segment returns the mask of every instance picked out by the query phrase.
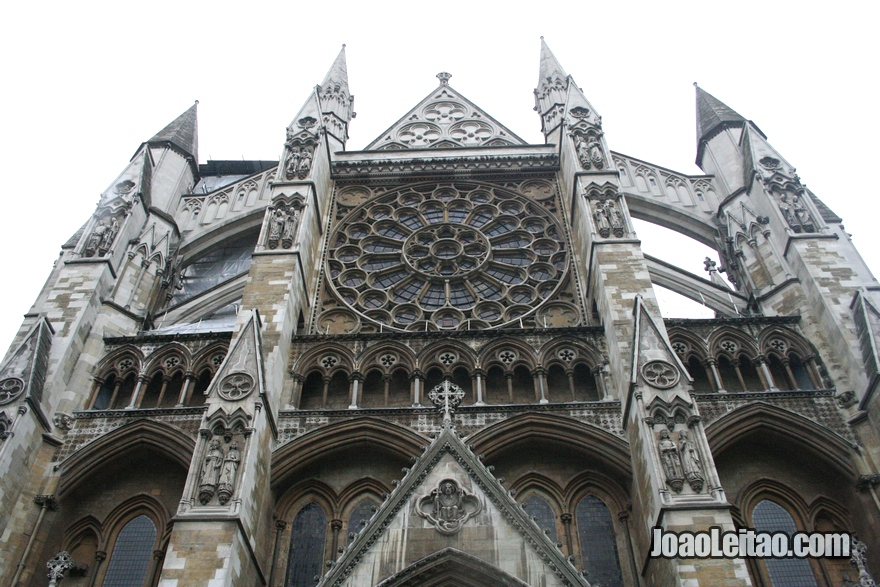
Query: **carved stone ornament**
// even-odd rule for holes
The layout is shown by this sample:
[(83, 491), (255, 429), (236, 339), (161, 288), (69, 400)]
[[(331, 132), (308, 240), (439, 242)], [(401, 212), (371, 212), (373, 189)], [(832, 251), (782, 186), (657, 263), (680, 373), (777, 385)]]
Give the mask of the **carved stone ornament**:
[(47, 576), (50, 580), (49, 587), (56, 585), (59, 581), (63, 579), (68, 570), (74, 567), (74, 563), (69, 553), (65, 551), (61, 551), (45, 564), (48, 570)]
[(296, 229), (300, 214), (299, 210), (295, 208), (286, 209), (282, 204), (274, 209), (270, 208), (270, 215), (268, 223), (268, 232), (266, 240), (266, 245), (269, 249), (284, 248), (290, 248), (293, 244)]
[(859, 575), (859, 587), (876, 587), (876, 583), (870, 574), (867, 568), (867, 546), (863, 542), (859, 540), (855, 534), (851, 534), (851, 554), (850, 563), (857, 568)]
[(685, 478), (680, 456), (678, 449), (674, 441), (670, 438), (669, 431), (665, 428), (660, 431), (660, 437), (658, 441), (658, 449), (666, 483), (671, 487), (674, 492), (679, 493), (682, 491)]
[(312, 166), (313, 152), (313, 146), (309, 145), (299, 146), (292, 145), (288, 147), (288, 155), (285, 164), (285, 178), (289, 180), (298, 179), (303, 179), (308, 176)]
[(648, 361), (643, 365), (641, 370), (642, 376), (647, 383), (653, 387), (661, 389), (667, 389), (673, 387), (678, 383), (680, 376), (678, 369), (668, 362), (660, 360)]
[(0, 411), (0, 441), (5, 440), (10, 437), (12, 433), (11, 429), (13, 424), (13, 420), (7, 415), (5, 411)]
[(679, 443), (678, 447), (683, 471), (686, 479), (693, 490), (698, 493), (702, 490), (704, 482), (702, 462), (699, 451), (694, 441), (690, 438), (687, 430), (682, 430), (679, 434)]
[(466, 521), (475, 516), (482, 510), (482, 504), (476, 496), (467, 492), (453, 479), (444, 479), (428, 494), (419, 499), (416, 504), (416, 511), (418, 515), (428, 520), (438, 532), (444, 535), (453, 535), (460, 531)]
[(237, 401), (245, 398), (254, 390), (254, 379), (248, 373), (234, 373), (225, 377), (219, 386), (218, 393), (220, 397), (228, 401)]
[(75, 418), (68, 414), (59, 412), (54, 415), (53, 419), (53, 423), (55, 427), (61, 430), (68, 431), (72, 429), (74, 425)]
[(625, 233), (625, 227), (622, 215), (616, 203), (611, 199), (600, 200), (594, 201), (594, 219), (596, 223), (597, 231), (602, 238), (608, 238), (612, 235), (617, 238), (622, 238)]
[(759, 160), (759, 164), (767, 169), (772, 170), (778, 170), (781, 166), (781, 161), (775, 158), (767, 156)]
[(816, 225), (812, 216), (805, 206), (800, 196), (789, 194), (784, 194), (780, 197), (779, 204), (779, 208), (788, 224), (795, 233), (810, 233), (816, 231)]
[(584, 170), (589, 170), (594, 168), (599, 171), (605, 167), (605, 157), (599, 137), (592, 134), (587, 135), (583, 135), (575, 133), (572, 137), (575, 143), (575, 147), (581, 166)]
[(216, 439), (211, 440), (201, 466), (199, 482), (199, 500), (202, 505), (207, 505), (216, 492), (221, 470), (224, 460), (224, 453), (220, 446), (220, 441)]
[(25, 386), (24, 382), (20, 378), (11, 377), (0, 380), (0, 405), (6, 404), (10, 403), (18, 398), (24, 390)]
[(98, 221), (87, 238), (83, 253), (84, 257), (104, 256), (110, 248), (119, 230), (119, 220), (114, 216), (102, 218)]
[(582, 107), (578, 106), (571, 109), (570, 112), (571, 116), (575, 118), (580, 119), (588, 118), (591, 113), (589, 109)]
[(308, 116), (301, 118), (297, 121), (297, 125), (302, 128), (308, 129), (313, 127), (318, 122), (315, 118)]
[(217, 492), (219, 501), (221, 505), (225, 505), (229, 500), (234, 492), (236, 477), (241, 458), (241, 454), (238, 445), (237, 441), (233, 441), (229, 444), (229, 448), (224, 457), (223, 464), (219, 479)]

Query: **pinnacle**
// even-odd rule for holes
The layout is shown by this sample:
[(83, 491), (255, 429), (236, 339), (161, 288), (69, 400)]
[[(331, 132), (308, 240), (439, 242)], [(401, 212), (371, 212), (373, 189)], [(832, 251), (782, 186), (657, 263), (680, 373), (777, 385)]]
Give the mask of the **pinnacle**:
[(346, 58), (345, 49), (346, 45), (344, 43), (339, 53), (327, 73), (321, 85), (324, 89), (329, 85), (338, 85), (340, 90), (347, 94), (349, 93)]
[(197, 99), (192, 106), (161, 130), (148, 141), (148, 143), (170, 143), (181, 150), (185, 153), (192, 156), (197, 163), (198, 159), (198, 136), (197, 109), (199, 102)]
[(550, 79), (559, 78), (563, 80), (568, 76), (546, 43), (543, 37), (541, 37), (541, 45), (539, 69), (539, 76), (538, 89)]
[(717, 128), (730, 123), (744, 123), (746, 119), (728, 106), (701, 88), (695, 81), (697, 118), (697, 133), (698, 143), (710, 137)]

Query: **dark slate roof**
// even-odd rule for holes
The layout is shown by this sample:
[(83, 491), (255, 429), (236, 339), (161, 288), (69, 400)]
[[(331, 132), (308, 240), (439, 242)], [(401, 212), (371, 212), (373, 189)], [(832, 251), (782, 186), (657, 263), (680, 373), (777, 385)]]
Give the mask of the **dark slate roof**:
[(198, 152), (197, 108), (198, 100), (193, 105), (149, 140), (148, 143), (170, 143), (187, 154), (192, 156), (195, 161), (198, 162)]
[(71, 237), (69, 240), (62, 245), (62, 249), (74, 248), (79, 241), (83, 234), (88, 223), (87, 220)]
[(696, 91), (697, 117), (697, 138), (698, 144), (704, 140), (708, 140), (715, 131), (726, 124), (745, 122), (746, 119), (712, 95), (697, 86)]
[(248, 160), (209, 160), (207, 163), (199, 165), (199, 174), (201, 177), (212, 176), (237, 175), (250, 175), (278, 165), (278, 161)]
[(810, 193), (810, 197), (818, 210), (824, 222), (831, 224), (833, 224), (842, 222), (842, 218), (835, 214), (828, 206), (812, 193)]

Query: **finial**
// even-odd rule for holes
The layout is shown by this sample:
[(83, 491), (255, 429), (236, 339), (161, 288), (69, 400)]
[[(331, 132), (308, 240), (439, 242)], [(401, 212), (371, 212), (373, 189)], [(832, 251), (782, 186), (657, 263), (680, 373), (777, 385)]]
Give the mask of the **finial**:
[(443, 85), (448, 85), (448, 82), (452, 75), (446, 72), (441, 72), (436, 75), (436, 76), (440, 81), (442, 86)]
[(343, 49), (346, 48), (346, 44), (342, 44), (342, 47)]
[(540, 36), (540, 39), (543, 40), (544, 40), (544, 36)]
[(696, 87), (698, 87), (698, 83), (697, 82), (693, 82), (693, 86)]
[(197, 98), (194, 103), (196, 104), (194, 105), (198, 105), (199, 104), (199, 100)]

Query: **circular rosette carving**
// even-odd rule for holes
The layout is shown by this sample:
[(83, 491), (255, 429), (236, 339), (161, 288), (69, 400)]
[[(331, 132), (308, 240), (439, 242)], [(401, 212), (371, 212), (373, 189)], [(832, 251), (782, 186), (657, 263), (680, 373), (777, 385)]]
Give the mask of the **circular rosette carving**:
[(653, 387), (661, 389), (667, 389), (676, 385), (680, 378), (679, 370), (674, 366), (666, 361), (658, 360), (654, 360), (648, 362), (643, 365), (641, 371), (643, 377), (647, 383)]
[[(569, 254), (561, 225), (545, 206), (511, 189), (495, 185), (458, 181), (449, 183), (423, 182), (376, 194), (348, 212), (330, 235), (326, 271), (334, 295), (342, 304), (322, 313), (317, 324), (320, 333), (351, 333), (364, 321), (376, 329), (424, 331), (502, 327), (528, 318), (533, 326), (542, 324), (534, 312), (555, 297), (568, 271)], [(542, 197), (545, 189), (551, 196), (556, 193), (552, 183), (535, 180), (528, 184), (535, 196)], [(580, 322), (575, 309), (575, 324)]]
[(419, 122), (404, 126), (398, 132), (398, 139), (403, 143), (411, 147), (423, 147), (437, 141), (442, 135), (440, 128), (433, 124)]
[(20, 379), (12, 377), (0, 380), (0, 405), (12, 402), (20, 396), (24, 389), (24, 382)]
[(456, 102), (448, 101), (432, 103), (425, 107), (424, 111), (424, 116), (428, 121), (441, 124), (446, 124), (458, 121), (467, 116), (467, 109), (463, 104)]
[(453, 479), (444, 479), (429, 494), (422, 497), (416, 502), (416, 510), (419, 516), (424, 518), (435, 527), (438, 532), (444, 535), (453, 535), (460, 531), (466, 521), (477, 515), (482, 509), (482, 504), (478, 497), (460, 487), (457, 481)]
[(254, 390), (254, 379), (248, 373), (234, 373), (227, 376), (221, 381), (218, 392), (221, 398), (230, 401), (237, 401), (245, 398)]

